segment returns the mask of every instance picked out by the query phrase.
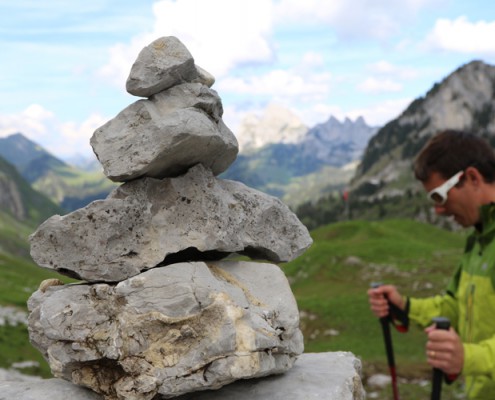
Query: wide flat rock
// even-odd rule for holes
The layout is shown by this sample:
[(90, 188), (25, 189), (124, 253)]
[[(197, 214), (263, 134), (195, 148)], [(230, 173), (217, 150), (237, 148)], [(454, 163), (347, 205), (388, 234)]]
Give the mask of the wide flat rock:
[(180, 177), (161, 180), (146, 178), (126, 183), (116, 189), (104, 200), (96, 201), (83, 208), (64, 216), (54, 216), (45, 221), (30, 238), (32, 259), (40, 266), (88, 281), (117, 282), (164, 263), (197, 260), (219, 259), (231, 253), (240, 253), (255, 258), (278, 263), (293, 260), (310, 246), (312, 241), (307, 229), (290, 209), (278, 199), (250, 188), (238, 182), (219, 179), (201, 165), (197, 165)]
[[(365, 395), (360, 376), (361, 372), (361, 363), (355, 356), (347, 352), (328, 352), (326, 353), (305, 353), (300, 355), (293, 368), (283, 374), (262, 378), (238, 381), (214, 391), (197, 392), (176, 397), (177, 400), (311, 400), (365, 400)], [(103, 400), (103, 396), (94, 394), (85, 389), (67, 382), (60, 379), (51, 379), (38, 383), (0, 382), (0, 400), (68, 400)]]

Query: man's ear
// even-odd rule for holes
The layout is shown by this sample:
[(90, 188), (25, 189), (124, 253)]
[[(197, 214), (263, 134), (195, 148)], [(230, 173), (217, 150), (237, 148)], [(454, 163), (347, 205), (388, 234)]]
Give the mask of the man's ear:
[(484, 182), (483, 176), (482, 175), (476, 167), (471, 166), (467, 168), (466, 169), (464, 173), (464, 177), (468, 183), (469, 181), (473, 186), (478, 186)]

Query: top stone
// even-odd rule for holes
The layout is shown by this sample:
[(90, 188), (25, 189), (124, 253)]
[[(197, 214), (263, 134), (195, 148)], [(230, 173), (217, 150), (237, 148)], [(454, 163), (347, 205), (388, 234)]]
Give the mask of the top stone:
[(201, 78), (195, 65), (193, 57), (186, 47), (176, 37), (171, 36), (160, 38), (154, 41), (146, 47), (142, 49), (132, 67), (126, 83), (126, 90), (133, 95), (143, 97), (148, 97), (179, 84), (187, 82), (191, 82)]

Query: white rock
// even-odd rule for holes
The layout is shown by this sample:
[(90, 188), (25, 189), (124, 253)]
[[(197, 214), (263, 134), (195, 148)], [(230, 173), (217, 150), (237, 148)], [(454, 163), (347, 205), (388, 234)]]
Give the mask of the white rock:
[(377, 374), (370, 376), (367, 381), (367, 384), (372, 387), (384, 388), (385, 387), (391, 384), (391, 379), (390, 375), (380, 374)]

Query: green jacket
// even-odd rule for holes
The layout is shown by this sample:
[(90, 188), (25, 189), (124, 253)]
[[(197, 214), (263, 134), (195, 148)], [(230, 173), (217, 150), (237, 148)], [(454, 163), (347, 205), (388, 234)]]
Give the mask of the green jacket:
[(468, 237), (465, 250), (458, 268), (447, 289), (446, 295), (423, 299), (410, 298), (409, 318), (423, 326), (430, 326), (432, 317), (441, 316), (448, 317), (451, 321), (452, 325), (462, 339), (464, 347), (464, 364), (462, 373), (465, 377), (466, 383), (466, 392), (469, 399), (486, 400), (495, 400), (495, 203), (481, 207), (481, 226)]

